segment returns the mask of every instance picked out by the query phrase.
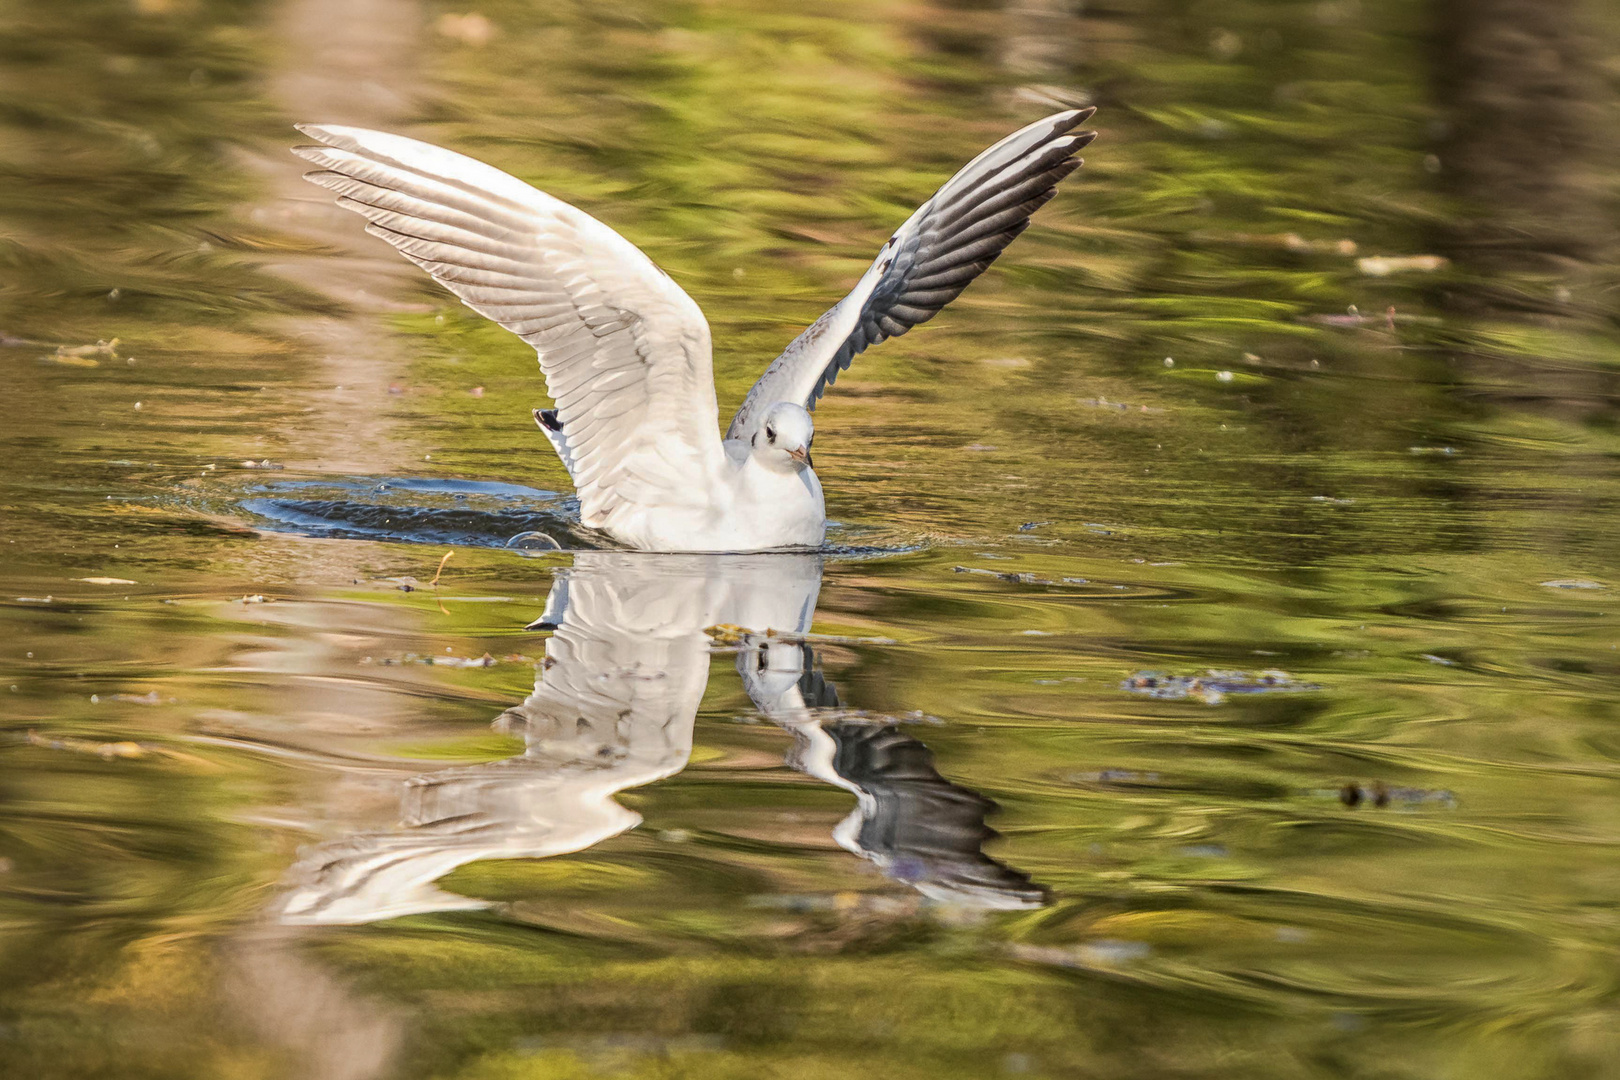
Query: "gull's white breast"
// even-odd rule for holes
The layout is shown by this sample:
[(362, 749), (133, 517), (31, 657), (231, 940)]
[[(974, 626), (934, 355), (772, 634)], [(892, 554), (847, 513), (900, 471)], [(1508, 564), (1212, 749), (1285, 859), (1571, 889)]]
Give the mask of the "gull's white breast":
[(764, 466), (745, 446), (728, 442), (726, 460), (717, 482), (692, 490), (692, 500), (659, 504), (623, 503), (603, 523), (602, 528), (616, 539), (635, 548), (652, 551), (743, 551), (820, 546), (825, 536), (825, 509), (822, 488), (812, 468), (780, 471)]

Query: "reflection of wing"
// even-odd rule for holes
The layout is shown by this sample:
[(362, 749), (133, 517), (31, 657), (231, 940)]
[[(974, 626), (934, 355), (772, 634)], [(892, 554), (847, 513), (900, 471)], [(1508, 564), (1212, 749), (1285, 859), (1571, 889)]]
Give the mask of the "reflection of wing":
[(786, 400), (812, 410), (825, 389), (864, 350), (928, 320), (964, 290), (1027, 227), (1032, 213), (1055, 195), (1056, 184), (1081, 164), (1074, 155), (1094, 138), (1094, 133), (1069, 134), (1095, 110), (1083, 109), (1048, 116), (1004, 138), (961, 169), (895, 232), (854, 289), (792, 342), (757, 381), (727, 429), (726, 439), (749, 440), (771, 405)]
[(312, 849), (292, 871), (294, 886), (282, 900), (281, 917), (292, 923), (360, 923), (417, 912), (480, 906), (479, 902), (439, 890), (433, 882), (461, 864), (488, 858), (535, 858), (578, 851), (635, 826), (641, 818), (613, 800), (616, 792), (667, 777), (683, 768), (691, 752), (693, 721), (707, 683), (710, 643), (704, 629), (719, 623), (799, 633), (807, 628), (820, 583), (820, 559), (814, 555), (664, 556), (597, 552), (577, 554), (574, 567), (558, 576), (544, 620), (554, 628), (532, 695), (500, 717), (496, 726), (524, 735), (528, 750), (515, 759), (421, 775), (408, 783), (402, 827), (356, 836)]
[(825, 711), (839, 706), (836, 691), (821, 678), (809, 645), (753, 638), (754, 648), (739, 654), (738, 665), (746, 689), (760, 711), (795, 734), (795, 745), (787, 761), (792, 767), (856, 794), (858, 807), (833, 833), (840, 845), (876, 864), (883, 873), (934, 899), (976, 907), (1008, 909), (1039, 907), (1045, 902), (1045, 890), (1024, 874), (983, 854), (983, 845), (998, 835), (984, 823), (996, 804), (975, 792), (951, 783), (934, 769), (928, 748), (892, 724), (840, 721)]
[(635, 246), (590, 216), (482, 162), (408, 138), (347, 126), (301, 125), (299, 130), (326, 145), (298, 147), (294, 152), (321, 167), (306, 178), (339, 194), (340, 204), (368, 218), (367, 230), (384, 239), (473, 308), (534, 345), (558, 410), (546, 428), (579, 491), (583, 524), (600, 528), (621, 502), (663, 501), (713, 492), (707, 481), (724, 462), (718, 430), (709, 329), (697, 304)]
[(838, 840), (876, 862), (885, 873), (934, 898), (992, 908), (1025, 908), (1042, 906), (1046, 892), (1026, 875), (983, 854), (983, 844), (999, 835), (985, 824), (985, 817), (997, 807), (993, 801), (944, 779), (934, 768), (928, 748), (893, 725), (842, 723), (823, 728), (835, 744), (831, 767), (861, 795), (860, 809), (839, 828)]

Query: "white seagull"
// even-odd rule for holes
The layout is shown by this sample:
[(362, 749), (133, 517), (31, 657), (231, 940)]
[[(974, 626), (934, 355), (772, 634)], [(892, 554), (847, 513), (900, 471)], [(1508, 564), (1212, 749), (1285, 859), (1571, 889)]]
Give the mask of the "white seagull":
[(308, 124), (297, 129), (322, 143), (293, 150), (320, 167), (305, 178), (338, 193), (340, 204), (368, 218), (367, 231), (386, 240), (472, 308), (535, 346), (555, 408), (534, 413), (578, 489), (582, 523), (631, 548), (656, 551), (729, 552), (820, 546), (825, 534), (823, 489), (813, 471), (811, 408), (857, 353), (930, 319), (991, 264), (1081, 161), (1076, 155), (1096, 134), (1074, 131), (1094, 109), (1056, 113), (1014, 132), (972, 160), (901, 225), (851, 292), (788, 345), (752, 388), (721, 440), (708, 325), (698, 305), (642, 252), (600, 221), (492, 166), (418, 140), (356, 127)]

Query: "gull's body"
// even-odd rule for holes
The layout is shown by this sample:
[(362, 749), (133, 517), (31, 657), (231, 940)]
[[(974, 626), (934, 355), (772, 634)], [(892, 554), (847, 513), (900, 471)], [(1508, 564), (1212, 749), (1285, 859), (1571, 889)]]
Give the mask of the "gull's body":
[(1080, 162), (1076, 155), (1093, 134), (1071, 134), (1092, 110), (1051, 115), (1006, 137), (966, 165), (893, 234), (855, 288), (787, 347), (755, 384), (722, 437), (718, 428), (709, 328), (698, 306), (667, 274), (605, 224), (501, 171), (456, 153), (403, 137), (346, 126), (300, 125), (323, 145), (298, 147), (295, 152), (322, 167), (307, 178), (340, 194), (340, 203), (368, 218), (368, 230), (386, 240), (472, 307), (535, 346), (555, 407), (535, 415), (577, 487), (583, 524), (633, 548), (661, 551), (745, 551), (820, 545), (826, 528), (823, 498), (809, 452), (814, 430), (809, 413), (826, 388), (866, 348), (929, 319), (990, 265)]

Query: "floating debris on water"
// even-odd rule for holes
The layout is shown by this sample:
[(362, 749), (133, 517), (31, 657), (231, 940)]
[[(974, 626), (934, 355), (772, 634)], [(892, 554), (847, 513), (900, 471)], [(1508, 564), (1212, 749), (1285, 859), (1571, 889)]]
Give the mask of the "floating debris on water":
[(1019, 960), (1069, 968), (1119, 967), (1145, 959), (1152, 954), (1152, 946), (1144, 942), (1113, 939), (1098, 939), (1072, 946), (1039, 946), (1015, 943), (1008, 946), (1009, 955)]
[(1048, 579), (1043, 579), (1032, 573), (1007, 571), (997, 571), (958, 565), (953, 567), (953, 572), (957, 573), (987, 576), (1014, 583), (1031, 584), (1054, 584)]
[[(1014, 583), (1046, 585), (1077, 584), (1090, 584), (1090, 579), (1079, 577), (1063, 577), (1059, 579), (1046, 578), (1029, 572), (1001, 571), (957, 565), (953, 567), (953, 572), (991, 577)], [(1113, 586), (1118, 589), (1126, 586)]]
[(1429, 455), (1452, 456), (1461, 453), (1456, 448), (1449, 446), (1432, 447), (1414, 446), (1409, 448), (1409, 452), (1415, 455)]
[(1588, 579), (1559, 579), (1539, 583), (1542, 587), (1566, 590), (1600, 590), (1606, 588), (1604, 584)]
[(385, 666), (399, 666), (415, 664), (455, 668), (485, 668), (494, 666), (501, 662), (532, 662), (531, 658), (515, 654), (499, 661), (491, 654), (487, 652), (478, 657), (437, 656), (406, 653), (398, 657), (385, 657), (379, 660), (370, 656), (364, 657), (359, 661), (362, 665), (376, 663)]
[(74, 579), (75, 580), (91, 584), (104, 586), (119, 585), (134, 585), (138, 583), (134, 580), (110, 577), (85, 577)]
[(1220, 703), (1228, 694), (1244, 694), (1312, 691), (1321, 689), (1321, 685), (1298, 681), (1286, 672), (1274, 669), (1251, 673), (1241, 671), (1209, 669), (1202, 675), (1179, 676), (1153, 671), (1138, 672), (1121, 681), (1120, 688), (1127, 691), (1165, 700), (1197, 699), (1211, 705)]
[[(1409, 324), (1433, 326), (1441, 325), (1442, 321), (1439, 317), (1399, 313), (1392, 305), (1381, 315), (1364, 315), (1353, 309), (1347, 314), (1311, 314), (1300, 317), (1297, 321), (1332, 327), (1348, 327), (1379, 326), (1393, 330), (1397, 324)], [(1312, 360), (1312, 366), (1317, 366), (1318, 361)]]
[(93, 345), (73, 346), (58, 346), (52, 355), (45, 358), (51, 362), (71, 366), (91, 368), (99, 366), (99, 356), (117, 360), (116, 348), (120, 340), (115, 337), (109, 341), (101, 340)]
[(1104, 397), (1099, 396), (1094, 398), (1079, 399), (1078, 404), (1088, 407), (1113, 410), (1122, 412), (1159, 413), (1165, 412), (1165, 408), (1153, 406), (1132, 404), (1123, 402), (1111, 401)]
[(1412, 256), (1374, 256), (1364, 257), (1357, 260), (1358, 269), (1365, 275), (1379, 277), (1402, 271), (1433, 272), (1440, 270), (1449, 265), (1449, 260), (1442, 256), (1434, 255), (1416, 255)]
[(876, 893), (860, 893), (846, 890), (835, 893), (806, 893), (760, 894), (748, 897), (745, 903), (750, 908), (785, 911), (798, 914), (817, 912), (861, 912), (887, 914), (916, 914), (926, 902), (917, 896), (894, 897)]
[(811, 644), (860, 645), (894, 645), (898, 643), (896, 639), (887, 637), (868, 637), (822, 634), (806, 632), (798, 633), (773, 630), (756, 631), (733, 624), (716, 624), (705, 629), (705, 633), (710, 637), (717, 648), (736, 648), (746, 646), (750, 638), (761, 637), (776, 641)]
[(1344, 806), (1354, 808), (1364, 803), (1377, 808), (1383, 808), (1398, 804), (1408, 806), (1423, 804), (1436, 804), (1449, 809), (1456, 807), (1458, 800), (1450, 790), (1391, 787), (1380, 781), (1365, 783), (1352, 781), (1344, 783), (1334, 794)]
[(1111, 786), (1132, 787), (1160, 784), (1160, 774), (1156, 772), (1141, 772), (1127, 769), (1109, 768), (1094, 772), (1086, 772), (1070, 774), (1065, 778), (1067, 782), (1079, 785), (1099, 784)]
[(213, 763), (195, 755), (156, 743), (128, 741), (101, 741), (70, 737), (55, 737), (42, 734), (34, 730), (29, 730), (21, 735), (21, 741), (38, 748), (78, 753), (98, 757), (107, 761), (144, 759), (150, 757), (162, 757), (192, 765), (214, 768)]
[(119, 758), (132, 759), (144, 757), (148, 752), (140, 744), (130, 741), (104, 742), (70, 738), (52, 738), (30, 731), (25, 735), (28, 745), (49, 749), (66, 750), (94, 755), (107, 759)]

